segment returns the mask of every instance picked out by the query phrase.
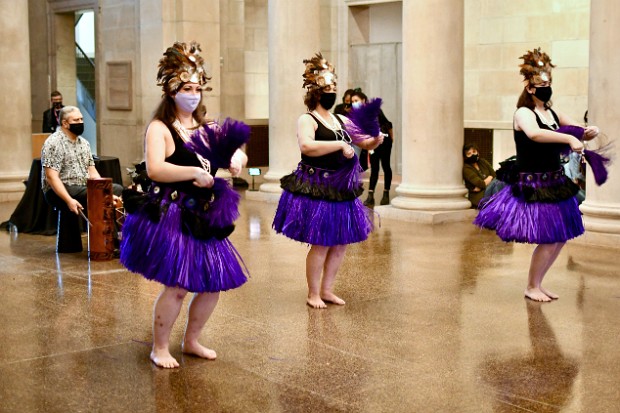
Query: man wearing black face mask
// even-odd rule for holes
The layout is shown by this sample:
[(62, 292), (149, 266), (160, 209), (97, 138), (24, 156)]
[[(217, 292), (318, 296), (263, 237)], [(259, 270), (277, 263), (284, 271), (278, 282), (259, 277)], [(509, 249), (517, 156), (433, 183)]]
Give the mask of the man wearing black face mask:
[(52, 107), (44, 112), (43, 114), (42, 133), (51, 133), (55, 132), (59, 124), (59, 115), (60, 111), (63, 107), (63, 99), (61, 93), (57, 91), (53, 91), (50, 96), (51, 103)]
[[(43, 146), (41, 155), (42, 171), (42, 188), (45, 197), (51, 205), (58, 206), (65, 204), (70, 211), (76, 214), (86, 207), (86, 186), (88, 178), (101, 178), (95, 166), (88, 141), (80, 136), (84, 131), (84, 123), (82, 115), (79, 109), (73, 106), (65, 106), (59, 112), (59, 129), (47, 138)], [(122, 185), (113, 184), (113, 193), (118, 196), (122, 193)]]

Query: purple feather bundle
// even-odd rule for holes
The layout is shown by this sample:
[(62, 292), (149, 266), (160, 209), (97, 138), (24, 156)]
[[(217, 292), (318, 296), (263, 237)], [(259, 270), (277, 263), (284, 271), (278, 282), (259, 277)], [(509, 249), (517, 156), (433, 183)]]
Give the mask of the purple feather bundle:
[(210, 161), (213, 167), (227, 169), (230, 165), (231, 159), (237, 149), (249, 141), (250, 135), (250, 126), (242, 122), (230, 118), (226, 118), (222, 125), (214, 124), (203, 125), (192, 134), (189, 141), (184, 144), (186, 148)]
[(358, 108), (353, 108), (349, 113), (348, 118), (353, 124), (349, 126), (348, 131), (351, 136), (353, 143), (379, 135), (380, 131), (380, 127), (378, 118), (381, 110), (382, 100), (381, 98), (370, 99), (366, 104)]
[[(586, 149), (582, 152), (586, 161), (590, 166), (592, 170), (596, 184), (600, 186), (605, 183), (608, 177), (607, 167), (611, 164), (611, 159), (607, 154), (611, 149), (611, 143), (595, 150), (590, 150)], [(557, 129), (556, 132), (568, 134), (577, 138), (578, 139), (583, 140), (585, 129), (581, 127), (572, 125), (565, 125)], [(570, 151), (570, 147), (563, 152), (567, 153)]]

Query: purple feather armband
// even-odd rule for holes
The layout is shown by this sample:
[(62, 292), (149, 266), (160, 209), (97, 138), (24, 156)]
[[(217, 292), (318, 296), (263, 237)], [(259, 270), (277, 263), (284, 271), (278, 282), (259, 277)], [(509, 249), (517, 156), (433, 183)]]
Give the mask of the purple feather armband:
[(185, 143), (185, 147), (189, 150), (209, 160), (214, 168), (221, 168), (225, 169), (229, 168), (232, 157), (237, 149), (249, 141), (250, 135), (250, 126), (240, 121), (237, 121), (227, 117), (221, 125), (215, 124), (202, 125), (190, 136), (190, 140)]
[[(608, 155), (611, 150), (611, 144), (607, 144), (595, 150), (590, 150), (586, 149), (582, 152), (586, 162), (590, 165), (596, 184), (600, 186), (607, 181), (608, 175), (607, 167), (611, 164), (611, 157)], [(566, 125), (559, 128), (554, 132), (568, 134), (575, 137), (580, 140), (583, 140), (585, 129), (581, 127), (573, 125)], [(568, 153), (570, 150), (570, 146), (566, 151), (562, 151)]]
[(353, 143), (354, 143), (380, 135), (379, 115), (381, 110), (382, 100), (381, 98), (375, 98), (370, 100), (365, 104), (358, 108), (353, 108), (349, 113), (348, 117), (351, 122), (348, 126), (347, 130), (351, 136)]

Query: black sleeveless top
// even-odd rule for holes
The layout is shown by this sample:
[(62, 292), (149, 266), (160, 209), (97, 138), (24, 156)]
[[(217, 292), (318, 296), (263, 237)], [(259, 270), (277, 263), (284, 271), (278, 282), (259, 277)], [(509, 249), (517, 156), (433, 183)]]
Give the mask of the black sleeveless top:
[[(305, 164), (319, 168), (334, 170), (339, 168), (339, 167), (346, 159), (340, 150), (331, 153), (319, 156), (310, 156), (302, 154), (301, 159)], [(315, 132), (315, 141), (335, 141), (338, 140), (334, 131), (325, 126), (314, 114), (308, 113), (316, 122), (319, 126)], [(343, 130), (345, 129), (342, 121), (336, 114), (335, 116)]]
[[(522, 131), (518, 131), (514, 129), (514, 137), (516, 148), (517, 157), (516, 166), (520, 172), (544, 172), (555, 171), (561, 168), (560, 157), (561, 150), (566, 145), (558, 143), (544, 143), (536, 142), (531, 139)], [(536, 117), (536, 120), (540, 129), (555, 130), (543, 123), (538, 114), (533, 111)], [(556, 122), (559, 128), (559, 119), (556, 113), (552, 110), (548, 108)]]
[[(184, 141), (173, 128), (169, 128), (172, 136), (175, 147), (174, 152), (169, 156), (165, 158), (165, 161), (172, 164), (182, 166), (187, 166), (202, 167), (200, 162), (195, 153), (187, 149), (184, 145)], [(189, 181), (184, 181), (160, 184), (159, 182), (158, 185), (168, 187), (173, 187), (178, 190), (186, 193), (207, 196), (211, 191), (207, 188), (200, 188), (193, 185), (193, 180), (187, 180)], [(213, 170), (213, 167), (210, 175), (215, 176), (217, 169)]]

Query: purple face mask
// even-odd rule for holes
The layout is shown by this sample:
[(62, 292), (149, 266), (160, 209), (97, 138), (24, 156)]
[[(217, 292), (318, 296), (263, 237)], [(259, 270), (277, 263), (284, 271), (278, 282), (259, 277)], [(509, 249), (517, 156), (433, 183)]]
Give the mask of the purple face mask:
[(185, 112), (192, 113), (194, 112), (200, 102), (201, 98), (201, 94), (187, 93), (182, 93), (180, 92), (175, 95), (174, 99), (177, 106), (180, 110)]

